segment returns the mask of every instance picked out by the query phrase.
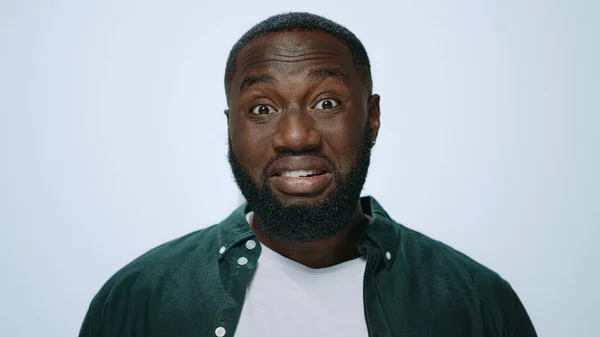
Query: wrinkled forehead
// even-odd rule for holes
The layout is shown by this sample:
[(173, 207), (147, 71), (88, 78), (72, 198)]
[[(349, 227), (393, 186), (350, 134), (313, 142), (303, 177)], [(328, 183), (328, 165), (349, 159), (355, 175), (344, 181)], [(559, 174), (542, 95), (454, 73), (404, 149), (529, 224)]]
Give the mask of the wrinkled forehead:
[(352, 56), (349, 47), (333, 36), (328, 33), (319, 31), (290, 31), (284, 32), (270, 33), (254, 39), (247, 44), (240, 52), (237, 59), (236, 66), (241, 67), (251, 65), (257, 62), (266, 61), (271, 59), (282, 60), (288, 58), (292, 60), (306, 56), (332, 58), (337, 58), (341, 61), (352, 61)]
[(325, 32), (317, 31), (290, 31), (284, 32), (270, 33), (254, 39), (244, 46), (236, 58), (235, 69), (231, 83), (232, 93), (236, 92), (235, 88), (239, 86), (241, 79), (248, 74), (265, 73), (273, 72), (283, 76), (287, 72), (291, 76), (298, 72), (309, 71), (308, 67), (326, 66), (330, 68), (338, 68), (342, 71), (349, 74), (356, 71), (353, 66), (353, 58), (349, 47), (333, 36)]

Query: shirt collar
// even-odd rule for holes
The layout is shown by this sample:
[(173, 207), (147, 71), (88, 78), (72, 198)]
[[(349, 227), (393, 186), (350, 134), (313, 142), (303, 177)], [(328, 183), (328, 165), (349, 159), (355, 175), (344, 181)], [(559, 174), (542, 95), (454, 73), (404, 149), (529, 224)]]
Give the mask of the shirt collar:
[(371, 242), (375, 245), (382, 254), (387, 268), (390, 269), (397, 256), (400, 232), (400, 226), (394, 221), (390, 217), (382, 206), (378, 203), (374, 197), (368, 196), (361, 198), (361, 204), (365, 212), (371, 215), (372, 220), (363, 232), (359, 235), (358, 244), (359, 251), (369, 248)]
[(247, 203), (244, 203), (235, 210), (224, 220), (218, 225), (219, 229), (218, 243), (220, 248), (219, 253), (219, 260), (220, 262), (230, 250), (242, 242), (254, 236), (254, 234), (247, 222), (245, 216), (247, 209)]
[[(358, 245), (359, 251), (369, 248), (372, 244), (378, 248), (383, 255), (383, 259), (389, 269), (395, 260), (399, 242), (400, 228), (389, 216), (382, 206), (372, 197), (369, 196), (361, 198), (361, 204), (365, 213), (369, 214), (373, 219), (363, 232), (359, 236), (359, 240)], [(247, 240), (255, 236), (245, 217), (248, 210), (247, 203), (245, 203), (232, 212), (229, 216), (218, 225), (219, 229), (219, 235), (218, 240), (220, 249), (219, 254), (219, 262), (234, 247)]]

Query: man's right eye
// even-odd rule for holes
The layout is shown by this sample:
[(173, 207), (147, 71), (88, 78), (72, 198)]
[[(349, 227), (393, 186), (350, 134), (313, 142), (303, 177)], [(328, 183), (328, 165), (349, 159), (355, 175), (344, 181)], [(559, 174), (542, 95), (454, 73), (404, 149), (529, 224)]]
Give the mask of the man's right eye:
[(265, 104), (261, 105), (258, 105), (250, 109), (250, 112), (254, 114), (260, 115), (264, 115), (275, 112), (275, 109), (268, 105), (263, 105)]

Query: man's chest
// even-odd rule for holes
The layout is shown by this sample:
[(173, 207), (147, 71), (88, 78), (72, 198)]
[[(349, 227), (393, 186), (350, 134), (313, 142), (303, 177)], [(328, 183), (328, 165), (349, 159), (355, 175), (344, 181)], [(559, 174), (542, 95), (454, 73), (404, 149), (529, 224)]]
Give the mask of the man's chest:
[(273, 252), (264, 252), (247, 290), (235, 336), (240, 337), (264, 336), (265, 333), (281, 336), (295, 337), (317, 335), (356, 337), (367, 337), (368, 333), (364, 312), (363, 297), (363, 284), (365, 261), (359, 258), (330, 268), (313, 270), (289, 261), (282, 260), (276, 256), (268, 256)]

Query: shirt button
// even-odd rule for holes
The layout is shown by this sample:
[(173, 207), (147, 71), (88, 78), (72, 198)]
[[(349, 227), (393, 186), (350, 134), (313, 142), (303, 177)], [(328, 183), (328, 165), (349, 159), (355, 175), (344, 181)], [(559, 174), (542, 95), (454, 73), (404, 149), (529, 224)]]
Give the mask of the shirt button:
[(219, 327), (215, 330), (215, 334), (217, 337), (221, 337), (225, 336), (226, 332), (225, 328), (221, 327)]
[(223, 254), (225, 252), (226, 248), (227, 247), (223, 246), (219, 249), (219, 254)]
[(245, 245), (246, 248), (250, 250), (253, 250), (256, 246), (256, 242), (253, 240), (248, 240)]
[(237, 261), (238, 264), (242, 266), (247, 264), (248, 263), (248, 259), (245, 257), (240, 257)]
[(391, 260), (392, 257), (390, 252), (388, 250), (385, 254), (387, 260)]

